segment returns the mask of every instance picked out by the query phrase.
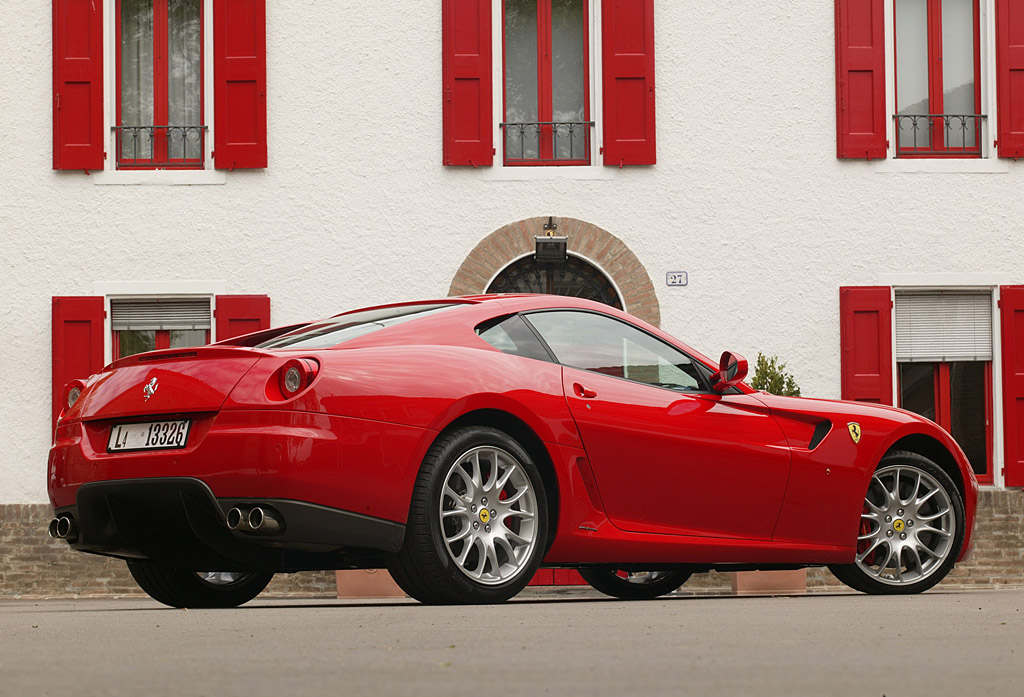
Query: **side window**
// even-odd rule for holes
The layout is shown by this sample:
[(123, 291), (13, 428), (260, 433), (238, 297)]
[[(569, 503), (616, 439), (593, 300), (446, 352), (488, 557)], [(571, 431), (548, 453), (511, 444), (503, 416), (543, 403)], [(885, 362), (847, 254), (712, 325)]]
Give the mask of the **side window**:
[(519, 315), (513, 315), (508, 317), (494, 319), (480, 325), (475, 329), (479, 337), (500, 351), (509, 354), (551, 362), (551, 358), (533, 332)]
[(591, 371), (656, 386), (680, 390), (701, 390), (705, 388), (697, 367), (685, 354), (627, 323), (599, 314), (571, 311), (530, 313), (528, 320), (537, 330), (561, 363)]

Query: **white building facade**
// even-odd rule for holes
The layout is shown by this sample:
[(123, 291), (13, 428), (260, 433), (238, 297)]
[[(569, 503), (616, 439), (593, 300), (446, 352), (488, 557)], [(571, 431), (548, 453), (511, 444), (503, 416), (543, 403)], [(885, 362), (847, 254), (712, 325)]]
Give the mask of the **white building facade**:
[[(0, 9), (0, 93), (6, 131), (0, 152), (11, 165), (0, 204), (5, 304), (0, 336), (11, 364), (0, 402), (0, 428), (8, 435), (9, 453), (0, 469), (0, 521), (46, 501), (45, 467), (55, 406), (71, 365), (94, 366), (143, 348), (217, 340), (248, 327), (294, 323), (364, 305), (498, 289), (579, 289), (586, 283), (711, 356), (726, 349), (780, 356), (806, 396), (887, 401), (925, 412), (964, 441), (985, 486), (1011, 497), (1024, 482), (1023, 324), (1024, 284), (1024, 154), (1024, 0), (840, 0), (811, 3), (684, 3), (667, 0), (452, 0), (378, 4), (253, 0), (7, 0)], [(534, 242), (549, 222), (566, 236), (577, 282), (530, 267)]]

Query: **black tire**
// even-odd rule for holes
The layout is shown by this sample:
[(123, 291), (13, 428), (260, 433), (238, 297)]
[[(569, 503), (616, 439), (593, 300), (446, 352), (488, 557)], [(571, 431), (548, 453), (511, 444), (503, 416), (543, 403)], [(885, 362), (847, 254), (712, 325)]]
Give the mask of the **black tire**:
[(177, 569), (169, 565), (147, 560), (128, 560), (127, 564), (130, 572), (140, 587), (154, 600), (174, 608), (229, 608), (238, 606), (256, 597), (269, 583), (274, 574), (267, 572), (243, 572), (236, 580), (228, 582), (213, 582), (205, 580), (196, 572)]
[[(508, 434), (490, 427), (471, 426), (443, 434), (432, 446), (424, 459), (414, 488), (403, 548), (389, 559), (388, 569), (395, 581), (407, 594), (425, 604), (479, 604), (503, 602), (519, 593), (532, 578), (546, 550), (548, 509), (543, 480), (529, 453)], [(474, 453), (479, 453), (478, 468), (481, 472), (481, 485), (470, 493), (469, 484), (456, 472)], [(510, 472), (505, 485), (497, 494), (499, 506), (492, 501), (480, 507), (479, 502), (486, 499), (487, 472), (498, 479), (489, 484), (500, 484), (500, 474)], [(455, 488), (462, 482), (466, 485), (461, 505), (444, 489), (451, 477)], [(489, 539), (503, 538), (512, 554), (499, 544), (489, 544), (495, 552), (494, 562), (486, 554), (488, 544), (483, 531), (486, 526)], [(510, 535), (529, 536), (530, 543), (510, 542)], [(473, 560), (480, 563), (480, 578), (471, 577)], [(464, 546), (460, 547), (457, 535), (475, 524), (476, 530), (466, 530)], [(469, 555), (461, 565), (456, 557), (455, 548)], [(441, 507), (450, 505), (449, 514), (442, 522)], [(499, 515), (494, 524), (492, 536), (489, 515)], [(517, 503), (504, 504), (510, 496), (516, 496)], [(527, 503), (536, 510), (526, 510)]]
[(664, 571), (638, 572), (630, 572), (611, 566), (601, 566), (599, 567), (582, 567), (578, 569), (581, 576), (595, 589), (609, 596), (627, 600), (646, 600), (658, 598), (677, 589), (692, 576), (689, 570), (679, 569)]
[[(910, 594), (923, 592), (940, 582), (954, 566), (962, 548), (965, 532), (964, 506), (960, 492), (948, 474), (931, 460), (919, 454), (905, 451), (895, 451), (886, 455), (877, 467), (867, 493), (858, 534), (862, 537), (877, 534), (878, 540), (858, 539), (857, 557), (866, 556), (862, 562), (829, 565), (830, 571), (842, 582), (853, 589), (870, 594)], [(876, 514), (880, 526), (872, 531), (870, 500), (880, 501), (879, 493), (887, 490), (879, 481), (879, 476), (889, 482), (895, 470), (906, 473), (920, 472), (930, 488), (932, 481), (941, 489), (942, 497), (937, 490), (917, 512), (912, 512), (909, 500), (903, 501), (908, 478), (894, 480), (900, 491), (896, 501), (889, 506), (905, 506), (894, 513), (886, 511)], [(878, 563), (879, 573), (872, 573), (869, 568), (875, 561), (870, 554), (882, 555), (884, 551), (871, 552), (885, 544), (885, 554), (892, 554), (893, 546), (882, 539), (882, 532), (894, 542), (907, 535), (918, 549), (931, 545), (936, 546), (927, 560), (906, 564), (908, 579), (903, 581), (903, 558), (913, 561), (909, 553), (897, 552), (896, 558)], [(937, 516), (938, 524), (947, 534), (920, 531), (930, 529), (939, 504), (932, 503), (938, 499), (943, 506), (948, 500), (948, 513)], [(921, 500), (914, 491), (907, 499)], [(922, 479), (919, 475), (914, 486), (920, 488)], [(919, 551), (913, 551), (917, 559), (923, 559)]]

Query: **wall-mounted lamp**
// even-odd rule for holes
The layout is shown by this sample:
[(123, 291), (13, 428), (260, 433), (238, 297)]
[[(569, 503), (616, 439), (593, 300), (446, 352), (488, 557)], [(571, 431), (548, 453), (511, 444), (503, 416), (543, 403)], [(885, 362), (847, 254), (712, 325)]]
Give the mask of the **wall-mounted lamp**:
[(541, 236), (535, 236), (536, 245), (535, 260), (540, 263), (559, 264), (567, 262), (567, 236), (556, 236), (557, 225), (550, 215), (548, 221), (543, 227), (545, 234)]

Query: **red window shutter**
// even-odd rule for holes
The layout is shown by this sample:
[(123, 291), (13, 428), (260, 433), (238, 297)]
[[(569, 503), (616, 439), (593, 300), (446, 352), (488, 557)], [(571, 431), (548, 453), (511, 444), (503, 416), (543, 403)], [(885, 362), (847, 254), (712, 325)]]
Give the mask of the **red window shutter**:
[(102, 0), (53, 0), (53, 168), (60, 170), (101, 170), (104, 164), (103, 98), (103, 43)]
[(1024, 486), (1024, 286), (1005, 286), (1000, 289), (1003, 403), (1005, 482), (1006, 486)]
[(842, 399), (893, 405), (892, 309), (891, 291), (889, 287), (842, 287), (840, 291), (841, 373)]
[(841, 159), (881, 159), (887, 157), (886, 126), (886, 114), (884, 0), (836, 0), (836, 7), (837, 127), (837, 156)]
[(214, 145), (214, 159), (216, 169), (265, 168), (268, 162), (267, 148), (266, 61), (266, 0), (214, 0), (214, 80), (215, 84)]
[(443, 165), (489, 166), (493, 164), (492, 68), (491, 0), (444, 0), (442, 28), (443, 54)]
[(604, 164), (610, 166), (635, 165), (652, 165), (656, 163), (654, 46), (654, 0), (603, 0), (602, 7), (603, 74)]
[(270, 298), (265, 295), (217, 295), (216, 299), (216, 334), (215, 341), (220, 341), (270, 328)]
[(63, 395), (66, 384), (74, 379), (85, 379), (102, 369), (104, 362), (104, 297), (52, 297), (52, 420), (53, 428), (63, 407)]
[(998, 137), (998, 152), (1000, 157), (1015, 159), (1024, 155), (1024, 5), (1018, 0), (996, 0), (997, 55), (997, 99), (999, 132)]

